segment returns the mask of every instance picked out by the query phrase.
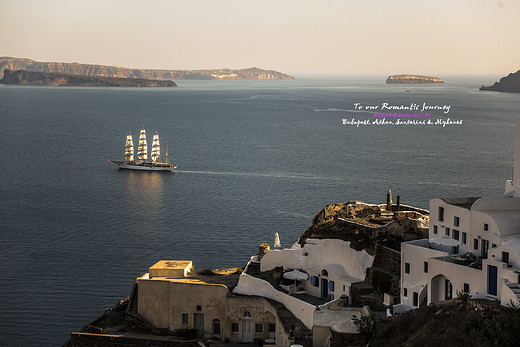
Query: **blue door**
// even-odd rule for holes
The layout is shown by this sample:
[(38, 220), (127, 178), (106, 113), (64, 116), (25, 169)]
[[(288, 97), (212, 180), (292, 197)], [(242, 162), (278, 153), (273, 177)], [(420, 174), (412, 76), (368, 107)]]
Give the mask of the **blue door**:
[(445, 281), (445, 300), (451, 300), (452, 298), (452, 286), (451, 282), (447, 279)]
[(328, 280), (323, 278), (321, 280), (321, 297), (323, 298), (327, 298), (328, 294)]
[(496, 266), (488, 265), (488, 294), (496, 296), (497, 294), (497, 268)]

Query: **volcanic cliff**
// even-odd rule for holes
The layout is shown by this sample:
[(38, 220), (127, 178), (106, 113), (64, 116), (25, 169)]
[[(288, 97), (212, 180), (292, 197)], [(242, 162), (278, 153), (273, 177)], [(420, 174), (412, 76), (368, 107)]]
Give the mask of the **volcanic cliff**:
[(516, 93), (520, 93), (520, 69), (515, 73), (510, 73), (508, 76), (501, 78), (499, 82), (495, 82), (495, 84), (486, 88), (484, 85), (479, 90), (486, 91), (511, 92)]
[(58, 73), (40, 72), (21, 70), (12, 71), (8, 69), (4, 69), (4, 78), (0, 82), (2, 84), (29, 85), (41, 85), (64, 86), (90, 86), (101, 87), (105, 86), (116, 87), (173, 87), (177, 86), (173, 81), (167, 80), (160, 80), (146, 79), (93, 76), (78, 75), (72, 74)]
[(141, 69), (131, 69), (122, 67), (76, 63), (48, 62), (38, 62), (30, 59), (7, 57), (0, 57), (0, 76), (2, 78), (4, 69), (15, 70), (23, 70), (43, 72), (52, 72), (91, 76), (98, 76), (128, 78), (155, 79), (192, 79), (196, 80), (243, 79), (294, 79), (294, 77), (283, 73), (271, 70), (265, 70), (257, 68), (237, 69), (229, 69), (225, 68), (221, 69), (197, 70), (163, 70)]

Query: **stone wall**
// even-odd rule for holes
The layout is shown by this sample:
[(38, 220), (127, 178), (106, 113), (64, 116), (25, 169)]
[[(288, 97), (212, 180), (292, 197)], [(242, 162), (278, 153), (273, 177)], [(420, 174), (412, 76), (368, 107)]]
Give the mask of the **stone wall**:
[(178, 341), (171, 339), (162, 338), (126, 337), (123, 335), (106, 335), (102, 334), (80, 333), (75, 332), (71, 334), (71, 338), (64, 344), (64, 347), (82, 347), (101, 346), (108, 347), (119, 346), (136, 347), (140, 346), (147, 347), (200, 347), (197, 341)]
[(371, 295), (363, 295), (358, 298), (359, 305), (362, 306), (367, 306), (369, 307), (371, 311), (381, 311), (385, 312), (387, 308), (383, 303), (383, 299), (379, 296), (374, 294), (369, 294)]
[(356, 283), (353, 283), (351, 287), (351, 293), (352, 299), (350, 305), (352, 306), (359, 307), (363, 306), (360, 298), (364, 295), (368, 295), (372, 293), (373, 289), (370, 283), (366, 282), (360, 282)]
[(400, 296), (400, 276), (392, 274), (380, 269), (376, 268), (371, 268), (367, 270), (367, 277), (366, 281), (370, 283), (376, 293), (380, 288), (380, 294), (387, 293), (394, 296)]
[(348, 204), (347, 209), (347, 216), (353, 218), (360, 218), (366, 220), (374, 219), (381, 217), (381, 209), (378, 205), (374, 205), (355, 203), (357, 204)]
[(397, 251), (379, 244), (376, 247), (376, 254), (374, 260), (373, 267), (384, 269), (395, 274), (400, 275), (401, 253)]

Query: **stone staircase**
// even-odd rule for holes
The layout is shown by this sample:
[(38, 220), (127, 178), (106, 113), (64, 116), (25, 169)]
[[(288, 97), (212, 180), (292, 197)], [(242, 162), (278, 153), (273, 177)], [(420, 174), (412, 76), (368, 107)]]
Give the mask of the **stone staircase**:
[(515, 294), (516, 298), (517, 304), (520, 304), (520, 284), (518, 283), (506, 283), (506, 286)]
[(394, 213), (395, 212), (383, 210), (381, 212), (381, 219), (393, 219)]

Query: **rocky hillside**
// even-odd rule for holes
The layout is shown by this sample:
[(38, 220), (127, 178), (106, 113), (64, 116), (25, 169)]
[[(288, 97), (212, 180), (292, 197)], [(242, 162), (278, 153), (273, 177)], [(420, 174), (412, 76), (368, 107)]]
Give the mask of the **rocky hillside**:
[(388, 77), (386, 81), (387, 84), (420, 84), (441, 83), (445, 83), (442, 79), (435, 77), (415, 75), (410, 75), (405, 74), (401, 75), (393, 75)]
[(97, 76), (127, 78), (152, 79), (178, 79), (213, 80), (226, 79), (224, 80), (237, 79), (293, 79), (295, 77), (272, 70), (265, 70), (257, 68), (240, 69), (236, 70), (230, 69), (196, 70), (162, 70), (140, 69), (131, 69), (122, 67), (74, 63), (48, 62), (38, 62), (30, 59), (6, 57), (0, 57), (0, 79), (5, 69), (14, 70), (24, 70), (42, 72), (52, 72), (91, 76)]
[(501, 306), (491, 301), (456, 300), (434, 304), (403, 313), (393, 317), (376, 322), (376, 334), (370, 346), (470, 346), (474, 347), (485, 346), (517, 346), (520, 339), (520, 309)]
[(405, 205), (392, 204), (388, 206), (383, 205), (367, 204), (361, 201), (352, 200), (345, 203), (337, 203), (329, 205), (318, 212), (314, 218), (313, 223), (299, 238), (299, 243), (303, 246), (308, 238), (317, 238), (321, 239), (332, 238), (351, 242), (351, 247), (358, 251), (365, 249), (370, 254), (374, 254), (376, 242), (399, 251), (401, 242), (423, 238), (428, 234), (425, 228), (429, 222), (429, 215), (428, 211)]
[(496, 81), (494, 85), (487, 87), (483, 86), (479, 89), (485, 91), (492, 91), (507, 92), (520, 93), (520, 70), (515, 73), (510, 73), (508, 76), (501, 78), (499, 82)]
[(95, 76), (88, 76), (60, 73), (38, 72), (22, 70), (11, 71), (5, 68), (3, 78), (0, 83), (4, 84), (27, 85), (41, 85), (64, 86), (90, 86), (101, 87), (105, 86), (116, 87), (175, 87), (176, 85), (173, 81), (169, 80), (138, 79), (132, 78), (107, 77)]

